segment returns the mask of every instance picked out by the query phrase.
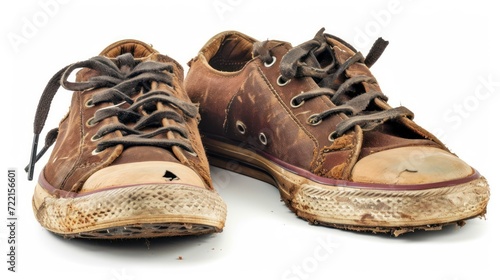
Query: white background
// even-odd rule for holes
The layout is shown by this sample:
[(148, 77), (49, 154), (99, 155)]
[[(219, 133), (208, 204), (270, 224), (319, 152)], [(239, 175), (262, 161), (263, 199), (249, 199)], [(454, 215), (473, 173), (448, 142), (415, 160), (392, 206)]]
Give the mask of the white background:
[[(4, 176), (0, 191), (0, 279), (26, 279), (30, 277), (57, 279), (127, 280), (154, 279), (414, 279), (462, 280), (469, 279), (498, 279), (499, 220), (497, 144), (498, 126), (497, 115), (500, 96), (498, 9), (494, 1), (421, 1), (395, 0), (359, 1), (280, 1), (258, 0), (154, 1), (124, 1), (27, 0), (23, 1), (3, 1), (0, 9), (2, 62), (1, 66), (2, 96), (1, 110), (2, 132), (0, 180)], [(414, 112), (418, 123), (439, 135), (455, 153), (480, 171), (489, 181), (492, 191), (487, 219), (470, 220), (464, 228), (451, 227), (439, 232), (421, 232), (393, 238), (385, 235), (362, 234), (309, 225), (289, 211), (280, 200), (277, 190), (268, 184), (213, 167), (214, 183), (229, 207), (224, 233), (203, 237), (118, 241), (65, 240), (44, 230), (33, 217), (31, 201), (35, 182), (28, 182), (22, 168), (28, 163), (35, 109), (43, 88), (55, 72), (68, 64), (94, 56), (111, 43), (126, 38), (138, 39), (152, 44), (157, 50), (174, 58), (187, 68), (187, 63), (210, 37), (224, 30), (238, 30), (260, 40), (277, 39), (297, 44), (310, 39), (321, 27), (351, 43), (365, 54), (379, 35), (391, 43), (372, 70), (393, 106), (405, 105)], [(17, 212), (18, 218), (18, 273), (7, 272), (7, 235), (6, 176), (8, 167), (18, 168)], [(70, 93), (61, 89), (56, 97), (44, 132), (56, 126), (68, 109)], [(48, 154), (37, 165), (37, 174), (48, 159)]]

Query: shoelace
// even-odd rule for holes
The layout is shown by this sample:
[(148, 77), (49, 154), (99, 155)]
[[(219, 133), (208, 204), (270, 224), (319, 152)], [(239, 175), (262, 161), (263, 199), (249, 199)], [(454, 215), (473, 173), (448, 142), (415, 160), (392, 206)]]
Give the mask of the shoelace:
[[(93, 137), (91, 141), (98, 141), (97, 147), (94, 153), (98, 153), (107, 148), (118, 145), (122, 145), (126, 148), (132, 146), (154, 146), (165, 148), (177, 146), (193, 154), (193, 148), (187, 140), (188, 132), (182, 125), (185, 121), (183, 116), (174, 110), (168, 110), (166, 105), (180, 110), (186, 116), (192, 118), (197, 115), (198, 109), (194, 104), (183, 101), (174, 96), (172, 83), (173, 65), (151, 61), (141, 61), (136, 59), (130, 54), (124, 54), (114, 59), (110, 59), (100, 56), (66, 66), (55, 74), (49, 81), (40, 99), (35, 116), (34, 125), (34, 134), (30, 162), (26, 169), (28, 173), (28, 179), (32, 181), (35, 164), (55, 141), (58, 134), (58, 128), (50, 130), (47, 134), (43, 148), (37, 153), (38, 140), (49, 112), (51, 103), (60, 86), (70, 91), (83, 91), (101, 88), (109, 88), (96, 94), (85, 104), (88, 108), (104, 102), (112, 102), (114, 105), (99, 109), (89, 121), (88, 125), (94, 125), (109, 117), (116, 116), (119, 122), (102, 126)], [(80, 68), (89, 68), (97, 71), (101, 74), (84, 82), (69, 82), (68, 78), (74, 70)], [(167, 84), (172, 90), (150, 90), (153, 82)], [(177, 132), (182, 138), (175, 137), (157, 138), (152, 137), (169, 132)], [(106, 134), (119, 131), (122, 136), (104, 140), (102, 139)], [(140, 92), (143, 94), (134, 101), (132, 97)], [(121, 70), (125, 66), (131, 70), (125, 73)], [(133, 126), (127, 126), (126, 123), (133, 123)]]
[[(327, 42), (325, 36), (330, 36), (354, 50), (351, 46), (340, 39), (332, 36), (323, 34), (324, 27), (312, 39), (293, 48), (283, 56), (280, 66), (281, 75), (277, 82), (284, 85), (294, 78), (313, 77), (320, 87), (312, 90), (300, 93), (292, 98), (291, 107), (298, 107), (302, 106), (306, 101), (319, 96), (328, 96), (335, 106), (319, 113), (312, 114), (308, 119), (309, 125), (318, 125), (326, 118), (334, 114), (340, 114), (343, 119), (329, 136), (330, 142), (357, 126), (366, 131), (371, 130), (389, 120), (406, 117), (413, 119), (413, 112), (402, 106), (385, 110), (370, 111), (366, 110), (375, 99), (387, 101), (387, 97), (380, 91), (361, 92), (355, 86), (362, 83), (376, 83), (375, 78), (363, 75), (354, 76), (337, 85), (338, 78), (353, 64), (358, 62), (365, 63), (369, 68), (378, 60), (388, 43), (388, 42), (380, 38), (373, 45), (365, 59), (359, 51), (342, 64), (336, 63), (334, 51)], [(274, 59), (268, 49), (264, 47), (265, 41), (254, 45), (254, 55), (260, 55), (265, 63), (271, 63)], [(331, 61), (328, 65), (324, 66), (324, 62), (325, 52)]]

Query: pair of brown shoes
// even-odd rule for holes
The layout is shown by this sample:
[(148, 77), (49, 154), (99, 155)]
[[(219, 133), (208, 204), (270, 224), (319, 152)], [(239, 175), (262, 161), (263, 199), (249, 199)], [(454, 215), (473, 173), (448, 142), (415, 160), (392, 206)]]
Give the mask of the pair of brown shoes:
[[(295, 47), (284, 41), (258, 41), (236, 31), (223, 32), (213, 37), (189, 63), (190, 68), (185, 81), (183, 69), (175, 60), (159, 53), (150, 46), (139, 41), (125, 40), (110, 45), (99, 56), (64, 67), (50, 80), (40, 100), (34, 123), (35, 138), (28, 172), (31, 180), (35, 163), (54, 142), (53, 152), (38, 179), (33, 198), (33, 210), (42, 226), (55, 233), (69, 237), (98, 238), (130, 238), (203, 234), (223, 231), (227, 206), (213, 188), (207, 155), (212, 165), (228, 169), (265, 181), (277, 187), (285, 204), (300, 217), (311, 223), (358, 231), (387, 232), (396, 235), (417, 229), (434, 230), (448, 224), (463, 224), (464, 220), (485, 215), (490, 190), (485, 179), (474, 169), (454, 155), (433, 135), (412, 121), (413, 113), (405, 107), (391, 108), (369, 68), (381, 55), (388, 42), (378, 39), (366, 57), (340, 38), (324, 33), (322, 28), (311, 40)], [(69, 112), (57, 128), (48, 132), (44, 147), (37, 152), (38, 136), (42, 130), (54, 95), (60, 86), (74, 92)], [(68, 81), (68, 77), (77, 69), (76, 81)]]

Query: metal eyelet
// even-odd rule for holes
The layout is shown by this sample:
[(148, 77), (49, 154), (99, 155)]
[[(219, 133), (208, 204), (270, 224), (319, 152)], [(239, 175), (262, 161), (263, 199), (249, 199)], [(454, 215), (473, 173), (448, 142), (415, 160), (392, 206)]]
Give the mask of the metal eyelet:
[(263, 133), (261, 132), (259, 135), (259, 140), (263, 145), (267, 145), (268, 143), (267, 136)]
[(94, 117), (91, 117), (91, 118), (87, 120), (86, 124), (88, 127), (92, 127), (96, 125), (98, 123), (94, 121)]
[(277, 60), (275, 56), (272, 56), (272, 61), (270, 63), (264, 62), (264, 66), (268, 68), (272, 66), (276, 61)]
[(319, 114), (315, 114), (311, 115), (308, 119), (308, 123), (313, 126), (319, 125), (322, 121), (322, 119), (317, 120), (319, 119), (318, 118), (316, 118), (320, 115)]
[(296, 96), (294, 97), (290, 100), (290, 106), (293, 108), (297, 108), (301, 106), (305, 103), (305, 100), (303, 100), (299, 103), (298, 104), (295, 102), (296, 98)]
[(93, 155), (97, 155), (101, 153), (103, 150), (99, 151), (97, 149), (97, 148), (93, 150), (91, 154)]
[(92, 99), (93, 98), (89, 99), (85, 102), (85, 107), (88, 108), (94, 107), (95, 105), (92, 100)]
[(277, 79), (277, 85), (282, 87), (283, 86), (287, 85), (291, 80), (284, 80), (281, 74)]
[(334, 142), (335, 140), (334, 135), (336, 132), (337, 131), (333, 131), (333, 132), (329, 134), (328, 139), (330, 142)]
[(194, 157), (198, 157), (198, 155), (195, 151), (194, 153), (194, 149), (193, 151), (187, 151), (185, 152)]
[(96, 134), (92, 136), (90, 140), (93, 142), (95, 142), (100, 140), (104, 137), (100, 136), (96, 136), (98, 135)]
[(243, 135), (246, 133), (246, 126), (243, 122), (239, 121), (236, 122), (236, 127), (239, 133)]

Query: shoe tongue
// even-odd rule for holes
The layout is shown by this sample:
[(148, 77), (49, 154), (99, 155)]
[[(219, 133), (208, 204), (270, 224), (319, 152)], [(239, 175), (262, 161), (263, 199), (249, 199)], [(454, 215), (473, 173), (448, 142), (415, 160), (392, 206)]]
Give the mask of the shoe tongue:
[[(342, 42), (340, 42), (332, 38), (328, 37), (326, 39), (328, 43), (331, 47), (333, 53), (334, 59), (337, 65), (341, 65), (345, 63), (348, 59), (352, 57), (356, 54), (356, 50), (350, 46), (346, 45)], [(358, 76), (364, 76), (373, 77), (373, 75), (370, 71), (368, 67), (363, 63), (354, 63), (345, 70), (344, 74), (346, 78), (350, 78)], [(381, 91), (378, 84), (368, 83), (363, 83), (364, 89), (365, 92), (374, 91)], [(341, 83), (345, 80), (341, 77), (339, 77), (340, 80), (335, 82)]]
[(128, 53), (132, 54), (134, 58), (144, 58), (150, 56), (151, 54), (158, 53), (151, 46), (143, 42), (136, 40), (122, 40), (112, 44), (103, 50), (100, 54), (101, 56), (105, 56), (109, 58), (115, 58), (121, 55)]
[(119, 60), (125, 60), (131, 55), (133, 59), (150, 60), (166, 63), (173, 63), (176, 67), (174, 70), (175, 74), (179, 76), (182, 80), (184, 77), (184, 70), (182, 66), (174, 59), (166, 55), (161, 54), (150, 45), (138, 40), (127, 39), (125, 40), (118, 41), (110, 45), (102, 51), (99, 55), (104, 56), (108, 58), (116, 58)]
[(252, 58), (254, 58), (261, 55), (264, 56), (271, 50), (275, 48), (280, 46), (284, 46), (288, 50), (292, 48), (291, 44), (287, 42), (275, 40), (265, 40), (267, 41), (255, 42), (253, 45)]
[(351, 57), (356, 53), (338, 46), (334, 46), (332, 47), (336, 62), (339, 64), (343, 64), (344, 63)]

